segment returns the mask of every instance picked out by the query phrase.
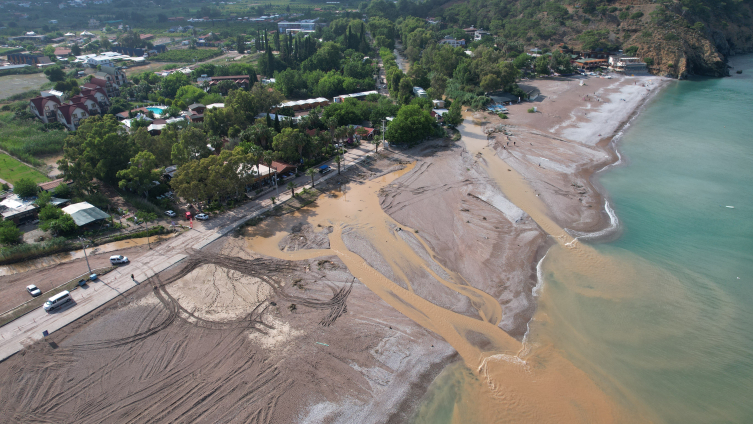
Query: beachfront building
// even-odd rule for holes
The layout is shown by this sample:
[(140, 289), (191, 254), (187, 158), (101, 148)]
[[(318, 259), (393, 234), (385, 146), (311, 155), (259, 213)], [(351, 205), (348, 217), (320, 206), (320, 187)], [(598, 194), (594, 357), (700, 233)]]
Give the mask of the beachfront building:
[(578, 59), (573, 62), (574, 66), (580, 69), (587, 70), (592, 70), (608, 66), (608, 59), (582, 58), (582, 59)]
[(647, 72), (647, 65), (639, 57), (630, 57), (619, 55), (609, 56), (609, 64), (612, 69), (617, 72), (630, 73), (643, 73)]

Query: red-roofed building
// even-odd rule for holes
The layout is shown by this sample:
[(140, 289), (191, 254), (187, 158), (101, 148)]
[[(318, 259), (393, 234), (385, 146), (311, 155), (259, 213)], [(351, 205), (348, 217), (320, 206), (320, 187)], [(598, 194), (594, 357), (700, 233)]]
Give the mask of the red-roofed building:
[(278, 161), (273, 161), (272, 164), (272, 168), (277, 171), (278, 175), (283, 174), (288, 172), (292, 172), (296, 170), (296, 166), (282, 162)]
[(55, 96), (41, 96), (30, 99), (30, 109), (42, 122), (47, 123), (58, 122), (58, 117), (57, 112), (58, 108), (61, 104), (61, 101)]
[(64, 125), (70, 130), (76, 130), (83, 119), (89, 117), (89, 114), (82, 104), (78, 103), (79, 104), (66, 104), (58, 106), (57, 111), (58, 121)]
[(54, 51), (54, 55), (57, 56), (69, 56), (71, 53), (71, 49), (60, 47), (56, 47)]
[(60, 185), (64, 185), (62, 184), (68, 185), (72, 184), (72, 181), (66, 181), (62, 178), (51, 181), (40, 183), (37, 184), (41, 192), (42, 191), (48, 192), (53, 190)]
[(81, 94), (87, 96), (93, 96), (99, 104), (99, 107), (102, 111), (102, 113), (106, 113), (110, 106), (109, 98), (103, 88), (93, 84), (88, 83), (81, 87)]
[(90, 115), (100, 115), (104, 113), (100, 107), (97, 98), (93, 95), (88, 95), (80, 94), (72, 97), (70, 100), (70, 104), (78, 104), (84, 108)]

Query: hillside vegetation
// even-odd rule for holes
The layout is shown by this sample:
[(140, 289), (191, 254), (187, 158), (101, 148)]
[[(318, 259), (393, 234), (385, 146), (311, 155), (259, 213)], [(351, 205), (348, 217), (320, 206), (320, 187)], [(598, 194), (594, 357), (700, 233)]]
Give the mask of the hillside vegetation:
[[(724, 60), (729, 56), (753, 51), (753, 15), (751, 11), (752, 0), (731, 0), (724, 2), (709, 0), (589, 0), (582, 1), (508, 0), (472, 0), (467, 2), (434, 0), (418, 4), (403, 0), (396, 4), (375, 0), (362, 9), (371, 17), (378, 16), (396, 20), (400, 39), (404, 43), (407, 55), (415, 59), (433, 35), (462, 37), (465, 33), (459, 29), (473, 26), (487, 30), (492, 34), (491, 40), (504, 50), (513, 52), (534, 47), (553, 50), (560, 42), (576, 49), (621, 49), (647, 59), (653, 73), (682, 77), (692, 74), (714, 76), (722, 76), (728, 73)], [(415, 26), (404, 24), (408, 15), (424, 18), (429, 15), (442, 22), (415, 34)]]

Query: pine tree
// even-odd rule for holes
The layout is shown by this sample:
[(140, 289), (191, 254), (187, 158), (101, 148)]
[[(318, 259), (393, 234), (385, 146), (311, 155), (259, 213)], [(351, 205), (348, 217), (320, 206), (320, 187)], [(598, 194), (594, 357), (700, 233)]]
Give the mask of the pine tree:
[(274, 40), (274, 42), (275, 50), (279, 52), (281, 50), (280, 39), (280, 35), (279, 31), (275, 31)]
[(266, 118), (266, 124), (268, 128), (271, 127), (272, 127), (272, 123), (271, 118), (269, 113), (267, 111)]
[(351, 33), (350, 24), (347, 29), (345, 42), (346, 50), (351, 48)]
[(275, 115), (274, 126), (274, 130), (278, 133), (280, 133), (281, 129), (280, 123), (278, 118), (279, 114), (277, 112)]

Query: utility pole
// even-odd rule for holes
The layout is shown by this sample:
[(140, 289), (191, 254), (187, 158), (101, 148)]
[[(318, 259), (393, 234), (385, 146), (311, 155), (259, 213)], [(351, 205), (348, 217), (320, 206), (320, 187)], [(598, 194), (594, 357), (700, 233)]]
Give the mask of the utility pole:
[(147, 235), (148, 249), (151, 249), (150, 244), (149, 236), (148, 221), (149, 220), (145, 219), (146, 229)]
[(84, 239), (81, 237), (79, 237), (80, 241), (81, 241), (83, 250), (84, 252), (87, 265), (89, 272), (90, 276), (92, 273), (88, 260), (88, 257), (85, 250), (86, 248), (86, 246), (84, 244)]
[(383, 124), (382, 132), (383, 138), (383, 149), (386, 146), (385, 141), (385, 119), (382, 120)]

